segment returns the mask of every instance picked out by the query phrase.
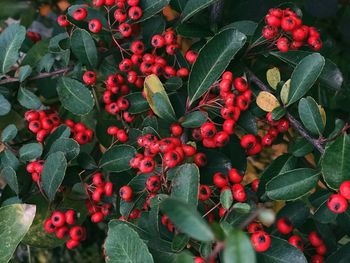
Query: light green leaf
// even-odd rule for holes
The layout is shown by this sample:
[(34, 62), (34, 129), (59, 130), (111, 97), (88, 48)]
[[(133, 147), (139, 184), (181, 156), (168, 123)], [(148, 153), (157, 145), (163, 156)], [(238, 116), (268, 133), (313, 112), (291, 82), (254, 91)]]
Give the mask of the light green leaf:
[(222, 205), (226, 210), (230, 208), (233, 202), (233, 198), (232, 191), (229, 189), (225, 190), (220, 193), (220, 202)]
[(21, 67), (20, 67), (19, 71), (19, 75), (18, 77), (20, 82), (22, 82), (30, 76), (32, 72), (32, 69), (30, 65), (26, 65)]
[(10, 261), (18, 245), (21, 241), (29, 229), (33, 221), (36, 211), (36, 207), (32, 205), (22, 204), (15, 204), (0, 208), (0, 223), (1, 227), (0, 236), (1, 243), (2, 245), (0, 251), (0, 262), (5, 263)]
[(246, 234), (240, 230), (235, 230), (230, 233), (225, 242), (225, 247), (223, 251), (222, 258), (223, 256), (223, 263), (237, 263), (244, 262), (255, 263), (256, 261), (255, 252), (253, 248), (252, 247), (250, 240)]
[(3, 142), (7, 142), (13, 140), (17, 135), (17, 131), (18, 133), (17, 127), (13, 124), (9, 124), (11, 125), (6, 126), (5, 130), (4, 128), (1, 134), (1, 141)]
[(119, 224), (113, 221), (109, 223), (108, 228), (107, 238), (104, 246), (106, 255), (106, 263), (153, 263), (153, 258), (143, 240), (139, 236), (136, 231), (131, 228), (125, 224)]
[(18, 195), (19, 191), (18, 181), (17, 178), (15, 170), (11, 167), (4, 167), (1, 171), (0, 175), (5, 179), (7, 183), (14, 192)]
[(19, 50), (25, 38), (26, 31), (24, 27), (18, 24), (14, 23), (7, 27), (0, 35), (0, 69), (3, 74), (7, 73), (16, 62), (19, 56)]
[(32, 92), (27, 89), (20, 87), (20, 88), (18, 91), (17, 99), (22, 106), (28, 109), (35, 109), (35, 110), (39, 109), (42, 105), (42, 104), (39, 98)]
[(19, 151), (19, 156), (21, 161), (28, 161), (33, 160), (38, 158), (42, 155), (43, 149), (42, 145), (39, 143), (30, 143), (22, 146)]
[(1, 94), (0, 95), (0, 116), (3, 116), (9, 113), (11, 109), (11, 105), (5, 97)]

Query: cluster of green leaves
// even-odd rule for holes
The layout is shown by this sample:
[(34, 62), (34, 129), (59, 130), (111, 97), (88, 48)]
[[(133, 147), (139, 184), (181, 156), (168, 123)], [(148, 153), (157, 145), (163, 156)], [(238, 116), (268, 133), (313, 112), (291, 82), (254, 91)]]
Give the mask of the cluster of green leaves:
[[(99, 109), (94, 92), (101, 93), (102, 87), (92, 90), (81, 82), (82, 72), (87, 69), (96, 70), (101, 83), (110, 73), (116, 73), (116, 66), (121, 60), (117, 48), (111, 45), (111, 37), (90, 35), (84, 22), (69, 35), (59, 28), (52, 37), (33, 44), (26, 38), (24, 25), (10, 25), (0, 34), (0, 71), (3, 81), (0, 87), (0, 113), (1, 145), (0, 162), (1, 177), (8, 183), (1, 193), (0, 224), (0, 239), (6, 244), (0, 248), (0, 262), (9, 262), (19, 242), (35, 247), (54, 248), (65, 242), (43, 232), (42, 225), (52, 208), (73, 208), (81, 213), (81, 222), (86, 218), (85, 195), (79, 176), (84, 178), (101, 169), (118, 188), (128, 183), (136, 192), (143, 193), (148, 174), (135, 175), (128, 163), (138, 150), (136, 140), (139, 135), (152, 133), (161, 137), (169, 135), (169, 124), (179, 119), (185, 129), (199, 128), (207, 119), (206, 113), (215, 118), (215, 110), (206, 112), (196, 111), (185, 114), (185, 104), (193, 105), (218, 80), (225, 69), (232, 70), (235, 75), (253, 72), (265, 82), (265, 73), (270, 65), (282, 69), (267, 73), (268, 93), (275, 98), (277, 105), (271, 112), (275, 121), (283, 117), (292, 118), (296, 134), (289, 142), (288, 152), (278, 157), (259, 175), (260, 183), (257, 194), (249, 191), (247, 204), (235, 203), (230, 192), (226, 190), (214, 198), (229, 212), (218, 223), (208, 224), (203, 216), (206, 212), (203, 203), (198, 201), (198, 188), (200, 184), (211, 184), (213, 172), (225, 172), (233, 166), (244, 173), (247, 166), (247, 159), (237, 136), (231, 136), (230, 144), (219, 150), (200, 149), (209, 157), (207, 166), (200, 169), (194, 164), (186, 163), (169, 171), (168, 177), (172, 182), (171, 195), (160, 194), (151, 200), (151, 208), (133, 223), (116, 220), (120, 215), (127, 217), (133, 209), (142, 207), (146, 197), (144, 193), (132, 202), (125, 202), (116, 197), (111, 200), (115, 209), (107, 227), (99, 227), (108, 234), (104, 244), (106, 262), (193, 262), (193, 255), (210, 256), (216, 243), (225, 244), (219, 256), (221, 262), (308, 262), (305, 255), (276, 233), (274, 225), (267, 228), (272, 237), (272, 247), (264, 253), (255, 253), (245, 232), (246, 222), (259, 210), (254, 199), (266, 204), (272, 201), (285, 201), (285, 206), (278, 212), (277, 217), (287, 217), (304, 237), (312, 230), (317, 229), (324, 238), (329, 252), (327, 262), (348, 259), (348, 241), (349, 211), (341, 215), (332, 214), (326, 207), (326, 201), (331, 192), (338, 189), (342, 181), (350, 180), (350, 137), (342, 131), (346, 124), (325, 103), (327, 95), (342, 92), (343, 76), (335, 63), (319, 54), (305, 51), (274, 52), (262, 45), (260, 25), (254, 21), (237, 19), (228, 23), (225, 15), (218, 23), (220, 0), (142, 0), (143, 16), (140, 21), (142, 37), (148, 47), (152, 34), (161, 33), (171, 24), (181, 36), (192, 39), (192, 49), (200, 52), (187, 81), (172, 77), (162, 84), (154, 75), (145, 80), (146, 101), (138, 90), (126, 96), (130, 103), (129, 113), (140, 115), (129, 128), (129, 141), (111, 146), (112, 138), (105, 132), (110, 125), (123, 125)], [(59, 107), (60, 117), (82, 122), (95, 131), (96, 139), (90, 144), (81, 146), (70, 137), (70, 129), (62, 124), (46, 139), (44, 144), (37, 143), (27, 131), (23, 116), (27, 109), (45, 109), (46, 106)], [(266, 115), (259, 103), (255, 103), (239, 120), (237, 129), (242, 133), (258, 134), (258, 120)], [(43, 198), (25, 170), (25, 165), (36, 158), (45, 160), (42, 176), (42, 193), (47, 199)], [(168, 23), (159, 12), (168, 4), (181, 14), (175, 22)], [(171, 235), (160, 222), (161, 214), (166, 214), (178, 230)], [(95, 9), (89, 8), (89, 19), (97, 17), (106, 25), (106, 18)], [(99, 49), (98, 40), (107, 43), (108, 51), (104, 52)], [(257, 83), (252, 83), (252, 90), (257, 97), (260, 91)], [(265, 222), (264, 215), (270, 211), (264, 208), (258, 220)], [(80, 5), (73, 5), (68, 10), (69, 20), (71, 14)], [(182, 55), (177, 53), (178, 63), (186, 63)], [(151, 108), (156, 115), (151, 117), (145, 114)], [(225, 1), (224, 6), (230, 6), (230, 1)], [(16, 5), (16, 12), (22, 8)]]

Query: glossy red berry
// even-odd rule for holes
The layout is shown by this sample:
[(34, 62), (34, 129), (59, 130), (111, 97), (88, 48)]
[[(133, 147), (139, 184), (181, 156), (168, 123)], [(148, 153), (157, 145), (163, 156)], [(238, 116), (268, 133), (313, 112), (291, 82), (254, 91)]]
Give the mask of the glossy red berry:
[(83, 80), (86, 85), (94, 85), (96, 81), (96, 73), (92, 71), (86, 71), (83, 76)]
[(318, 246), (316, 249), (317, 254), (322, 255), (322, 256), (326, 254), (327, 252), (327, 248), (325, 244), (321, 244), (323, 245)]
[(295, 17), (293, 16), (286, 16), (282, 18), (281, 23), (281, 27), (284, 31), (288, 31), (286, 32), (292, 31), (297, 27), (297, 23), (298, 23)]
[(82, 240), (84, 236), (84, 231), (83, 227), (79, 226), (74, 226), (70, 229), (69, 234), (71, 238), (72, 239), (78, 241)]
[(76, 214), (74, 210), (67, 210), (65, 213), (65, 221), (68, 225), (72, 225), (75, 224), (76, 218)]
[(248, 135), (245, 135), (241, 138), (240, 143), (241, 147), (245, 149), (250, 149), (254, 147), (257, 143), (257, 139), (254, 135), (250, 134), (246, 134)]
[(205, 122), (200, 128), (201, 136), (204, 138), (210, 138), (214, 137), (217, 131), (216, 128), (215, 124), (214, 124), (210, 122)]
[(235, 184), (239, 183), (243, 180), (243, 176), (239, 173), (237, 169), (233, 168), (229, 170), (228, 175), (230, 181)]
[(258, 252), (262, 252), (267, 251), (270, 247), (271, 243), (271, 239), (269, 235), (265, 232), (263, 231), (260, 231), (253, 233), (251, 237), (251, 242), (254, 249)]
[(124, 23), (126, 21), (127, 17), (127, 15), (125, 11), (121, 9), (116, 9), (114, 12), (114, 17), (116, 21), (120, 23)]
[(132, 29), (130, 25), (131, 24), (123, 23), (119, 25), (119, 28), (118, 28), (122, 36), (126, 38), (131, 36), (132, 32)]
[(350, 200), (350, 181), (344, 181), (340, 186), (339, 191), (340, 195), (341, 195), (348, 200)]
[(287, 218), (283, 217), (281, 218), (279, 218), (276, 223), (277, 230), (282, 234), (286, 235), (292, 232), (293, 230), (293, 226), (289, 220)]
[(302, 251), (303, 251), (303, 249), (304, 245), (302, 240), (300, 236), (296, 235), (292, 235), (294, 236), (291, 236), (288, 240), (289, 243), (297, 248)]
[(133, 191), (131, 187), (126, 185), (126, 186), (121, 187), (119, 191), (120, 198), (126, 202), (128, 202), (132, 201)]
[(151, 43), (153, 47), (158, 48), (162, 48), (165, 44), (165, 42), (164, 38), (160, 35), (154, 35), (152, 38)]
[(56, 228), (55, 225), (53, 225), (51, 218), (47, 219), (46, 219), (44, 223), (44, 230), (48, 233), (54, 233)]
[(55, 231), (56, 237), (60, 239), (64, 239), (67, 235), (69, 231), (68, 227), (67, 226), (63, 226), (61, 227), (56, 229)]
[(264, 27), (262, 31), (262, 34), (264, 38), (269, 39), (267, 40), (273, 39), (277, 36), (278, 32), (278, 29), (274, 27), (268, 25)]
[(190, 50), (186, 52), (185, 57), (187, 61), (191, 64), (193, 64), (196, 60), (198, 56), (198, 53), (192, 50)]
[(237, 90), (242, 93), (246, 91), (249, 87), (249, 85), (246, 79), (247, 78), (241, 77), (239, 77), (234, 79), (234, 83), (233, 83), (236, 90)]
[(337, 214), (343, 213), (347, 210), (348, 206), (348, 202), (347, 201), (342, 195), (338, 194), (332, 194), (328, 199), (327, 205), (329, 209), (333, 212)]
[(170, 128), (172, 135), (177, 137), (182, 135), (183, 131), (183, 129), (181, 125), (177, 123), (172, 123), (174, 124), (171, 124)]
[(277, 124), (277, 128), (280, 133), (284, 133), (288, 131), (289, 127), (289, 121), (286, 119), (280, 119)]
[(103, 212), (95, 212), (91, 217), (91, 221), (94, 223), (98, 223), (102, 221), (104, 216), (102, 213)]
[(308, 237), (309, 241), (310, 242), (312, 246), (317, 247), (322, 245), (323, 243), (323, 241), (316, 231), (312, 231), (312, 233), (311, 231)]
[(259, 231), (263, 231), (264, 230), (262, 225), (260, 223), (254, 222), (252, 223), (250, 223), (247, 228), (248, 233), (252, 234)]
[(70, 21), (69, 23), (68, 19), (66, 15), (59, 15), (57, 18), (57, 23), (62, 27), (66, 27), (70, 25)]
[(272, 26), (277, 28), (281, 26), (281, 19), (278, 17), (271, 14), (269, 14), (265, 16), (265, 21), (267, 25)]
[(104, 186), (104, 194), (108, 197), (112, 196), (113, 194), (113, 183), (111, 182), (106, 182)]
[(137, 20), (141, 18), (142, 14), (142, 9), (138, 6), (135, 6), (131, 7), (128, 11), (128, 15), (131, 20)]
[(139, 40), (135, 41), (131, 44), (130, 50), (135, 54), (140, 55), (144, 52), (145, 46), (143, 42)]
[(151, 176), (147, 179), (146, 183), (146, 187), (149, 192), (154, 193), (155, 193), (159, 191), (161, 187), (161, 183), (160, 178), (159, 176)]
[(221, 188), (228, 185), (228, 180), (227, 176), (220, 172), (218, 172), (213, 175), (213, 182), (217, 187)]
[(200, 152), (194, 155), (194, 163), (199, 167), (204, 167), (207, 163), (207, 158), (205, 154)]
[(84, 20), (87, 16), (87, 11), (86, 9), (81, 7), (82, 8), (78, 8), (72, 13), (72, 17), (75, 19), (73, 20), (81, 21), (79, 20)]
[(211, 197), (211, 192), (212, 194), (210, 187), (206, 185), (200, 185), (198, 193), (198, 199), (202, 201), (206, 201), (207, 200)]
[(100, 32), (102, 28), (102, 24), (100, 20), (98, 19), (93, 19), (89, 21), (88, 26), (89, 30), (93, 33), (97, 33), (96, 34)]
[(66, 247), (71, 250), (72, 249), (77, 248), (75, 247), (79, 246), (80, 242), (76, 240), (71, 239), (66, 242)]
[(296, 41), (301, 42), (305, 40), (307, 38), (309, 30), (308, 26), (304, 25), (294, 30), (292, 34), (293, 35), (293, 39)]
[(277, 48), (282, 52), (288, 52), (289, 48), (289, 41), (286, 37), (282, 37), (278, 39), (276, 43)]
[(52, 224), (56, 227), (62, 227), (65, 223), (65, 214), (63, 212), (59, 211), (55, 211), (55, 213), (54, 211), (51, 217)]

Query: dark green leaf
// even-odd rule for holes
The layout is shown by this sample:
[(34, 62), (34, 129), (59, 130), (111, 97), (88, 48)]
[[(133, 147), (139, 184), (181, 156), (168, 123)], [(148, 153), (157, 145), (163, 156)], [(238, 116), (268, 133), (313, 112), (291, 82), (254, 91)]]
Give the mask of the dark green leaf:
[[(341, 88), (343, 81), (343, 76), (337, 65), (332, 62), (331, 60), (327, 59), (326, 60), (325, 65), (319, 78), (321, 84), (329, 88), (338, 90)], [(272, 55), (277, 57), (293, 66), (294, 67), (304, 58), (309, 55), (313, 53), (312, 52), (302, 51), (290, 51), (288, 52), (271, 52)]]
[(84, 169), (89, 170), (93, 170), (97, 168), (99, 168), (98, 167), (95, 161), (92, 156), (91, 157), (88, 153), (82, 152), (78, 155), (77, 160), (78, 165)]
[(331, 143), (326, 147), (324, 155), (321, 164), (323, 176), (328, 186), (334, 189), (338, 189), (341, 183), (344, 181), (350, 180), (350, 135), (342, 135), (336, 139), (333, 143)]
[(289, 92), (288, 97), (288, 101), (287, 105), (290, 105), (297, 101), (302, 97), (309, 91), (320, 75), (325, 64), (325, 59), (318, 53), (314, 53), (303, 58), (295, 68), (291, 77), (291, 83)]
[(157, 110), (159, 117), (165, 120), (171, 121), (175, 121), (176, 119), (175, 113), (173, 108), (168, 99), (164, 97), (161, 93), (158, 92), (154, 94), (152, 98), (154, 103), (154, 106)]
[(0, 72), (4, 74), (7, 73), (16, 62), (19, 56), (19, 50), (25, 38), (26, 31), (24, 27), (19, 25), (20, 24), (13, 23), (4, 30), (0, 35), (0, 47), (1, 45), (0, 54)]
[(32, 92), (25, 88), (21, 87), (18, 91), (17, 99), (22, 106), (28, 109), (35, 109), (35, 110), (39, 109), (42, 105), (42, 104), (39, 98)]
[(19, 151), (19, 156), (21, 161), (30, 161), (38, 158), (42, 155), (43, 149), (42, 145), (39, 143), (30, 143), (22, 146)]
[(231, 29), (222, 31), (216, 35), (210, 40), (207, 43), (200, 51), (197, 59), (192, 68), (189, 78), (188, 89), (188, 93), (190, 100), (190, 104), (199, 99), (220, 76), (238, 51), (242, 48), (246, 40), (246, 36), (238, 31)]
[(200, 178), (198, 167), (194, 164), (184, 164), (179, 166), (172, 181), (172, 188), (171, 197), (181, 200), (195, 207), (197, 206), (198, 200), (199, 176)]
[(169, 217), (169, 218), (180, 231), (190, 236), (191, 237), (200, 241), (211, 241), (214, 239), (214, 235), (207, 223), (203, 220), (200, 214), (195, 210), (193, 206), (187, 204), (181, 201), (170, 198), (166, 198), (160, 205), (160, 210)]
[(225, 242), (225, 247), (223, 251), (222, 257), (223, 259), (223, 263), (234, 263), (245, 262), (254, 263), (256, 262), (256, 258), (254, 249), (252, 247), (250, 240), (246, 234), (240, 230), (235, 230), (230, 233)]
[(127, 111), (131, 114), (138, 114), (146, 111), (149, 109), (149, 105), (146, 99), (143, 97), (141, 92), (134, 92), (124, 97), (129, 101), (130, 105)]
[(0, 234), (0, 236), (2, 247), (0, 250), (0, 262), (6, 263), (10, 261), (19, 243), (20, 243), (32, 224), (36, 211), (36, 207), (32, 205), (22, 204), (15, 204), (0, 208), (0, 223), (2, 227)]
[(134, 147), (127, 145), (119, 145), (113, 147), (104, 153), (101, 158), (99, 166), (105, 170), (110, 171), (116, 172), (120, 172), (125, 171), (131, 169), (129, 162), (134, 157), (136, 153), (136, 149)]
[(5, 97), (1, 94), (0, 95), (0, 116), (3, 116), (9, 113), (11, 109), (11, 105)]
[(250, 111), (245, 111), (241, 112), (239, 119), (237, 123), (240, 127), (246, 131), (247, 133), (256, 134), (258, 133), (258, 130), (256, 118)]
[(87, 87), (78, 81), (67, 77), (63, 77), (59, 79), (57, 86), (57, 91), (61, 102), (64, 108), (76, 115), (85, 115), (89, 113), (93, 109), (94, 105), (94, 100), (92, 94)]
[(186, 252), (181, 252), (183, 253), (178, 254), (176, 259), (176, 263), (193, 263), (194, 261), (193, 262), (193, 257), (190, 253)]
[(185, 37), (202, 38), (209, 37), (213, 35), (213, 33), (208, 29), (202, 27), (202, 26), (189, 23), (185, 23), (177, 26), (176, 30), (178, 34)]
[(154, 35), (159, 34), (161, 35), (164, 31), (165, 30), (166, 22), (163, 16), (155, 16), (151, 18), (142, 23), (142, 27), (143, 39), (144, 42), (147, 47), (151, 47), (151, 40)]
[(286, 112), (287, 111), (283, 108), (280, 107), (276, 108), (271, 112), (273, 120), (279, 120), (283, 117), (285, 116)]
[(186, 128), (197, 128), (199, 127), (207, 121), (207, 115), (204, 113), (200, 111), (194, 111), (184, 116), (183, 120), (180, 125)]
[(64, 178), (67, 166), (67, 161), (63, 152), (56, 152), (51, 154), (50, 154), (46, 160), (45, 161), (44, 166), (42, 172), (42, 186), (49, 199), (49, 200), (53, 200), (57, 191), (61, 184)]
[(289, 152), (293, 154), (294, 156), (298, 157), (302, 157), (312, 152), (314, 148), (312, 144), (309, 143), (306, 139), (302, 138), (297, 138), (294, 142), (289, 145)]
[(69, 138), (59, 138), (54, 142), (50, 148), (48, 155), (57, 152), (63, 152), (67, 160), (68, 162), (76, 157), (77, 157), (80, 151), (80, 147), (78, 143), (74, 140)]
[(240, 21), (237, 21), (230, 24), (224, 27), (223, 29), (232, 28), (234, 28), (246, 35), (249, 36), (253, 36), (256, 30), (258, 25), (256, 22), (248, 20), (244, 20)]
[(78, 58), (80, 62), (88, 66), (92, 67), (96, 66), (98, 59), (97, 51), (95, 43), (90, 34), (85, 30), (77, 28), (73, 32), (72, 36), (71, 37), (71, 48), (74, 55)]
[(176, 252), (180, 252), (185, 248), (189, 241), (190, 240), (188, 236), (180, 233), (180, 234), (175, 235), (173, 240), (172, 243), (172, 250)]
[(288, 219), (292, 224), (295, 228), (302, 226), (309, 217), (310, 213), (310, 210), (308, 206), (302, 201), (296, 201), (292, 202), (287, 202), (285, 206), (278, 212), (277, 217), (279, 218), (284, 217)]
[(187, 20), (194, 15), (212, 4), (218, 0), (188, 0), (182, 12), (181, 17), (181, 21), (182, 23)]
[(348, 243), (343, 246), (342, 246), (332, 254), (326, 259), (325, 263), (346, 263), (350, 261), (350, 243)]
[(231, 206), (233, 202), (233, 198), (232, 191), (229, 189), (225, 190), (220, 193), (220, 202), (225, 209), (228, 210)]
[(22, 65), (27, 65), (32, 67), (33, 68), (37, 67), (39, 62), (48, 52), (49, 40), (38, 41), (33, 47), (30, 48), (25, 57), (23, 60)]
[(178, 77), (170, 77), (165, 83), (164, 85), (166, 90), (173, 91), (178, 89), (182, 87), (183, 83), (182, 79)]
[(1, 164), (7, 164), (5, 165), (11, 167), (15, 170), (17, 170), (17, 169), (20, 164), (19, 161), (12, 151), (8, 149), (7, 149), (1, 153), (0, 156)]
[(312, 133), (313, 134), (319, 136), (321, 136), (324, 130), (324, 126), (320, 111), (318, 105), (312, 97), (308, 97), (306, 98), (302, 98), (299, 102), (298, 109), (300, 118), (304, 125), (306, 129)]
[(32, 70), (31, 66), (27, 65), (20, 67), (19, 71), (19, 75), (18, 77), (20, 82), (22, 82), (30, 76), (32, 72)]
[(144, 242), (134, 230), (125, 224), (117, 224), (113, 221), (109, 223), (108, 228), (107, 238), (104, 245), (105, 249), (106, 257), (106, 262), (111, 263), (122, 263), (126, 262), (131, 263), (152, 263), (153, 261), (152, 255), (150, 254), (146, 245)]
[(141, 18), (136, 22), (139, 22), (144, 21), (152, 17), (159, 12), (166, 6), (169, 4), (170, 0), (142, 0), (144, 1), (140, 1), (140, 6), (143, 12), (143, 14)]
[(336, 219), (338, 214), (334, 213), (328, 208), (327, 203), (328, 200), (325, 201), (319, 206), (313, 215), (314, 219), (323, 224), (327, 224), (335, 222)]
[(14, 192), (18, 195), (19, 191), (18, 181), (17, 178), (16, 173), (12, 167), (4, 167), (1, 171), (0, 175), (5, 179), (7, 183)]
[(7, 142), (13, 140), (17, 135), (17, 131), (18, 133), (17, 127), (13, 124), (9, 124), (11, 125), (6, 126), (5, 130), (4, 128), (1, 134), (1, 141), (3, 142)]
[(305, 195), (311, 191), (316, 185), (319, 179), (320, 172), (312, 169), (304, 168), (300, 168), (294, 170), (288, 171), (279, 175), (271, 180), (266, 184), (266, 192), (269, 198), (276, 200), (294, 200), (299, 198)]
[(290, 244), (289, 243), (288, 241), (275, 237), (271, 236), (271, 245), (269, 249), (265, 252), (261, 253), (258, 253), (258, 262), (267, 263), (286, 263), (290, 262), (297, 263), (307, 263), (307, 261), (303, 253), (298, 249)]
[(62, 125), (59, 126), (51, 133), (46, 141), (45, 147), (45, 151), (46, 153), (49, 148), (50, 150), (50, 148), (54, 142), (60, 138), (69, 138), (71, 133), (70, 128), (67, 126), (62, 124)]

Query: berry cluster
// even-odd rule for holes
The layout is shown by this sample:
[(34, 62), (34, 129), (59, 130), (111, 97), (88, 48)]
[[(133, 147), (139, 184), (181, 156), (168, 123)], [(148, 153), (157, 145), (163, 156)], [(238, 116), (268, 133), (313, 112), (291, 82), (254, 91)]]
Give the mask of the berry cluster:
[(327, 248), (324, 242), (316, 231), (313, 231), (309, 233), (308, 239), (311, 245), (315, 248), (316, 252), (316, 254), (312, 257), (310, 262), (313, 263), (322, 263), (324, 262), (323, 257), (327, 252)]
[(50, 110), (41, 110), (37, 111), (33, 110), (30, 110), (25, 113), (25, 118), (29, 123), (28, 127), (30, 131), (36, 134), (36, 140), (39, 142), (43, 142), (46, 136), (53, 132), (58, 126), (62, 123), (58, 113), (54, 112)]
[(68, 210), (65, 212), (59, 211), (57, 210), (52, 213), (51, 217), (45, 220), (44, 225), (44, 230), (48, 233), (55, 233), (56, 237), (60, 239), (64, 239), (69, 238), (65, 245), (69, 249), (73, 249), (79, 245), (82, 240), (83, 242), (86, 238), (86, 230), (83, 226), (76, 225), (76, 220), (79, 215), (73, 210)]
[(222, 131), (217, 131), (217, 126), (212, 120), (205, 123), (199, 128), (193, 130), (192, 137), (197, 141), (202, 141), (204, 147), (211, 148), (224, 147), (229, 141), (230, 135), (234, 133), (234, 127), (240, 116), (241, 112), (245, 111), (248, 109), (251, 102), (251, 97), (252, 93), (249, 88), (249, 84), (245, 77), (238, 77), (233, 80), (233, 74), (228, 71), (223, 73), (221, 81), (219, 83), (219, 90), (212, 89), (211, 92), (206, 94), (199, 103), (199, 107), (200, 109), (208, 107), (209, 108), (211, 107), (220, 109), (221, 116), (224, 120), (222, 127)]
[(275, 9), (270, 9), (268, 13), (265, 18), (266, 26), (263, 28), (262, 33), (263, 36), (272, 43), (276, 45), (278, 49), (282, 52), (286, 52), (289, 50), (297, 50), (306, 44), (313, 50), (317, 51), (321, 49), (323, 44), (321, 39), (320, 34), (314, 27), (310, 27), (302, 24), (302, 20), (295, 12), (288, 8), (283, 10), (278, 8), (273, 8)]
[(28, 165), (26, 167), (27, 172), (31, 174), (32, 180), (39, 185), (41, 180), (41, 175), (44, 164), (44, 160), (37, 160), (39, 161), (35, 161), (28, 163)]
[(129, 138), (127, 133), (126, 130), (120, 128), (116, 126), (109, 126), (107, 130), (107, 134), (112, 135), (110, 136), (115, 136), (116, 139), (121, 142), (125, 142), (128, 141)]
[(263, 147), (267, 147), (271, 146), (273, 142), (277, 137), (279, 133), (284, 133), (288, 131), (289, 127), (289, 120), (288, 120), (285, 118), (281, 118), (280, 120), (276, 121), (273, 120), (271, 112), (269, 112), (266, 117), (269, 127), (267, 134), (266, 134), (262, 137), (261, 142)]
[(79, 122), (77, 123), (70, 119), (66, 119), (65, 123), (70, 129), (72, 138), (77, 141), (80, 145), (86, 144), (91, 142), (93, 138), (94, 134), (93, 130), (92, 130), (88, 128), (82, 123)]
[(113, 194), (113, 184), (110, 182), (106, 182), (103, 177), (103, 173), (98, 172), (92, 175), (92, 181), (90, 185), (85, 185), (85, 190), (89, 197), (86, 203), (87, 208), (89, 213), (91, 217), (91, 221), (95, 223), (101, 222), (105, 217), (109, 215), (112, 207), (110, 203), (103, 202), (103, 197), (111, 197)]
[(327, 205), (330, 210), (334, 213), (338, 214), (343, 213), (348, 209), (348, 200), (350, 200), (350, 181), (344, 181), (340, 186), (339, 191), (340, 192), (336, 194), (332, 194), (328, 199)]

